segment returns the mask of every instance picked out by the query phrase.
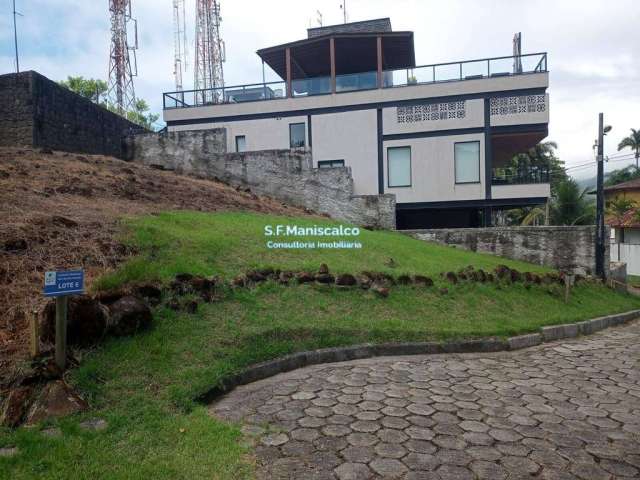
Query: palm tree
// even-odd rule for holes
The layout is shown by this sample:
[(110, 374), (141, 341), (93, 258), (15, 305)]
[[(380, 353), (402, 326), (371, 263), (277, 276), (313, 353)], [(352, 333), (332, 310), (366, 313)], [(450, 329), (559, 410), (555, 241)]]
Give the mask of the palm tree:
[(640, 130), (638, 130), (631, 128), (631, 135), (622, 139), (618, 146), (618, 152), (625, 148), (630, 148), (634, 150), (636, 163), (636, 168), (639, 168), (640, 150)]
[(575, 180), (569, 178), (558, 185), (553, 200), (551, 210), (551, 220), (553, 225), (588, 225), (594, 223), (595, 215), (595, 211), (594, 204), (587, 197), (588, 187), (581, 191), (579, 186)]

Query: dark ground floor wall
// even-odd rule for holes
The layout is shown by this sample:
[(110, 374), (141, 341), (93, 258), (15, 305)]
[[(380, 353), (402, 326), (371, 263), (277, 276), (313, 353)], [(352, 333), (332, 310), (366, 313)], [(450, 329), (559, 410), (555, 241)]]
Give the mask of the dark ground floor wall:
[[(595, 241), (596, 231), (595, 226), (540, 226), (534, 227), (458, 228), (454, 229), (410, 230), (402, 232), (421, 240), (430, 241), (478, 252), (489, 253), (503, 257), (551, 267), (564, 271), (569, 271), (584, 275), (592, 275), (595, 271)], [(609, 272), (609, 233), (608, 228), (605, 237), (605, 271)]]

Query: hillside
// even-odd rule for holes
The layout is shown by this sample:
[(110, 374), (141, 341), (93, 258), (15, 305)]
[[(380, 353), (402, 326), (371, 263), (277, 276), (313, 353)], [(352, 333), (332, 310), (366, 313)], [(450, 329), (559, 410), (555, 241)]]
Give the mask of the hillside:
[[(544, 325), (567, 323), (639, 308), (640, 298), (613, 291), (596, 281), (579, 281), (565, 304), (563, 287), (548, 269), (416, 240), (396, 232), (362, 230), (358, 238), (361, 250), (316, 249), (278, 250), (266, 248), (265, 225), (333, 226), (337, 223), (325, 219), (246, 212), (166, 212), (126, 219), (118, 237), (125, 249), (138, 252), (92, 285), (97, 290), (113, 290), (132, 281), (156, 281), (164, 287), (149, 330), (128, 337), (108, 338), (99, 346), (83, 353), (81, 364), (67, 373), (68, 380), (90, 403), (89, 411), (32, 428), (0, 431), (0, 445), (15, 445), (21, 453), (0, 463), (11, 479), (33, 478), (45, 468), (61, 478), (111, 478), (206, 478), (237, 479), (254, 478), (253, 455), (264, 451), (264, 445), (253, 448), (241, 435), (241, 425), (213, 418), (197, 398), (250, 365), (296, 352), (328, 347), (395, 342), (444, 341), (506, 336), (534, 331)], [(363, 271), (387, 282), (387, 295), (365, 284)], [(106, 422), (106, 429), (87, 433), (80, 426), (81, 422), (97, 418)], [(357, 284), (337, 283), (346, 273), (357, 277)], [(52, 426), (60, 431), (55, 439), (43, 433)], [(469, 267), (488, 273), (493, 277), (471, 275)], [(419, 274), (430, 277), (433, 283), (417, 281)], [(214, 292), (188, 288), (208, 285)], [(520, 270), (515, 281), (513, 271), (499, 264)], [(304, 243), (313, 237), (301, 236), (295, 239)]]
[(44, 153), (33, 149), (0, 148), (0, 283), (0, 370), (4, 370), (10, 358), (20, 357), (26, 353), (26, 329), (28, 312), (40, 309), (45, 301), (40, 294), (44, 270), (84, 267), (89, 281), (115, 267), (134, 251), (115, 239), (120, 218), (169, 210), (191, 210), (209, 212), (241, 210), (268, 213), (305, 215), (301, 210), (289, 208), (277, 201), (258, 197), (248, 192), (239, 192), (221, 183), (191, 178), (128, 163), (110, 157), (72, 154), (59, 152)]

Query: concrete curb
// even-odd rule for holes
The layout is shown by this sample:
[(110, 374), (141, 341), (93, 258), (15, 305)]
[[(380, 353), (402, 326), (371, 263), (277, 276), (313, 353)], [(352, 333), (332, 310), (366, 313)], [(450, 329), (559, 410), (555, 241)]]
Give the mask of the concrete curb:
[(481, 353), (518, 350), (557, 340), (591, 334), (609, 327), (623, 324), (640, 316), (640, 309), (627, 312), (601, 317), (575, 323), (540, 328), (540, 332), (512, 337), (504, 340), (492, 338), (441, 343), (437, 342), (423, 342), (407, 343), (369, 344), (345, 347), (337, 347), (297, 353), (254, 365), (241, 372), (226, 379), (219, 385), (214, 387), (198, 397), (197, 402), (209, 403), (218, 397), (229, 392), (238, 386), (243, 385), (306, 366), (385, 356), (396, 356), (453, 353)]

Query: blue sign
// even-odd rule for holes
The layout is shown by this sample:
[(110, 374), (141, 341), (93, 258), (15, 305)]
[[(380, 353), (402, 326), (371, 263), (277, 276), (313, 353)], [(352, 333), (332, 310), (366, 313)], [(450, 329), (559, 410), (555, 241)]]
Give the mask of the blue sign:
[(48, 272), (45, 273), (44, 295), (48, 297), (52, 297), (84, 293), (84, 273), (81, 269), (76, 271)]

